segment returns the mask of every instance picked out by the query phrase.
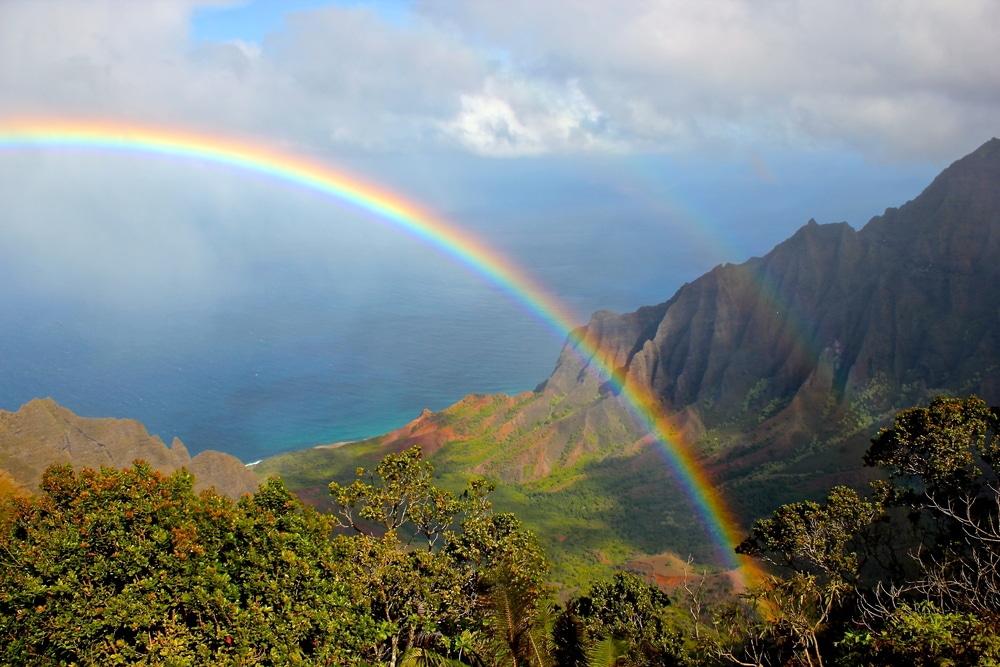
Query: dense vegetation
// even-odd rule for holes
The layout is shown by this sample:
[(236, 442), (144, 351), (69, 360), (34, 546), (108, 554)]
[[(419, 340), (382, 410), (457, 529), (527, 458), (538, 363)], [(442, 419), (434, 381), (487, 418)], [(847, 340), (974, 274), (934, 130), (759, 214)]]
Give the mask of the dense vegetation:
[[(642, 437), (632, 425), (614, 422), (599, 436), (604, 441), (619, 443), (616, 448), (562, 463), (547, 475), (535, 479), (503, 480), (490, 497), (496, 508), (516, 515), (537, 537), (551, 560), (550, 579), (564, 589), (581, 593), (593, 580), (607, 578), (637, 553), (655, 554), (670, 550), (693, 555), (701, 563), (711, 562), (716, 556), (711, 538), (690, 511), (690, 503), (678, 485), (670, 483), (669, 474), (658, 453), (626, 451), (626, 445)], [(539, 420), (509, 431), (502, 428), (525, 407), (524, 399), (486, 396), (456, 404), (434, 417), (460, 431), (431, 456), (439, 485), (460, 494), (470, 470), (485, 470), (493, 481), (501, 478), (490, 471), (496, 457), (514, 457), (521, 441), (541, 437), (547, 422), (566, 408), (564, 402), (548, 406)], [(333, 509), (325, 489), (330, 480), (349, 483), (359, 462), (373, 466), (395, 443), (386, 444), (383, 437), (334, 448), (318, 448), (284, 454), (265, 460), (255, 468), (260, 475), (279, 475), (293, 492), (319, 508)]]
[(290, 664), (306, 659), (315, 664), (343, 661), (360, 650), (375, 628), (363, 615), (361, 603), (352, 602), (350, 587), (340, 571), (336, 545), (329, 540), (330, 520), (300, 506), (277, 480), (236, 504), (212, 492), (193, 494), (191, 476), (182, 471), (165, 478), (140, 462), (132, 470), (85, 470), (77, 476), (67, 465), (48, 469), (39, 496), (14, 500), (0, 537), (0, 662), (9, 665), (86, 664)]
[(778, 567), (780, 572), (746, 592), (739, 603), (730, 605), (714, 623), (730, 641), (721, 653), (739, 664), (852, 665), (1000, 665), (1000, 481), (1000, 412), (974, 397), (966, 399), (937, 398), (927, 407), (898, 412), (892, 427), (881, 430), (865, 456), (865, 464), (881, 468), (888, 478), (875, 482), (869, 500), (845, 486), (832, 489), (824, 503), (802, 502), (781, 506), (771, 517), (758, 521), (738, 551), (765, 559)]
[(512, 514), (493, 511), (490, 484), (475, 478), (459, 494), (438, 487), (418, 448), (387, 456), (372, 470), (358, 469), (354, 483), (328, 485), (333, 512), (323, 515), (302, 504), (275, 479), (235, 504), (212, 492), (194, 493), (187, 472), (164, 476), (139, 462), (131, 470), (49, 468), (38, 496), (7, 499), (0, 520), (0, 662), (5, 665), (110, 664), (181, 665), (523, 665), (579, 667), (586, 665), (1000, 665), (1000, 413), (977, 399), (938, 399), (925, 408), (905, 410), (872, 443), (864, 462), (886, 473), (866, 497), (847, 487), (832, 488), (824, 502), (791, 502), (756, 524), (738, 550), (772, 564), (773, 571), (728, 603), (709, 605), (694, 576), (670, 596), (625, 571), (591, 583), (582, 594), (557, 604), (547, 585), (548, 568), (538, 540)]
[[(235, 504), (214, 492), (193, 493), (191, 476), (183, 471), (165, 477), (141, 462), (130, 470), (85, 470), (77, 476), (68, 465), (47, 470), (39, 497), (10, 499), (3, 515), (0, 548), (0, 662), (11, 665), (104, 664), (190, 665), (397, 664), (432, 654), (484, 664), (540, 663), (544, 626), (535, 620), (544, 610), (545, 559), (534, 538), (512, 515), (493, 512), (487, 497), (491, 487), (476, 479), (460, 497), (431, 485), (430, 468), (416, 449), (385, 458), (367, 478), (348, 487), (330, 486), (341, 513), (327, 517), (300, 503), (275, 479)], [(330, 537), (336, 526), (356, 528), (356, 535)]]

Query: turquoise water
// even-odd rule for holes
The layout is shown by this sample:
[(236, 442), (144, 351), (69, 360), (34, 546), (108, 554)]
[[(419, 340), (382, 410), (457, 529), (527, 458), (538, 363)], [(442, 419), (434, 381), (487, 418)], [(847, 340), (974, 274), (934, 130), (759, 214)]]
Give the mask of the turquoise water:
[(192, 452), (218, 448), (249, 462), (284, 451), (381, 434), (409, 422), (424, 409), (441, 410), (471, 392), (515, 392), (533, 388), (549, 374), (560, 349), (560, 340), (487, 286), (474, 286), (466, 295), (438, 293), (414, 299), (413, 293), (384, 294), (367, 310), (338, 302), (329, 290), (295, 281), (281, 288), (272, 282), (265, 291), (211, 309), (177, 310), (138, 319), (87, 308), (76, 303), (34, 305), (7, 294), (0, 332), (0, 409), (13, 410), (34, 396), (50, 396), (83, 417), (134, 417), (167, 442), (178, 436)]

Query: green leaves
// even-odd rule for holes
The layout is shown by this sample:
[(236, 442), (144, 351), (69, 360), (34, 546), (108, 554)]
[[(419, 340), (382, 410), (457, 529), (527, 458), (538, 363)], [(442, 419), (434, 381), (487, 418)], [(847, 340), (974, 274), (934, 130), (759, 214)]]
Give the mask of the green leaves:
[(375, 526), (386, 531), (397, 531), (409, 523), (411, 536), (422, 536), (429, 551), (436, 546), (442, 534), (451, 527), (457, 514), (463, 510), (463, 505), (453, 494), (431, 485), (433, 466), (422, 459), (421, 448), (413, 447), (399, 454), (388, 454), (371, 473), (359, 467), (356, 474), (360, 478), (367, 478), (367, 483), (359, 479), (347, 487), (334, 482), (329, 484), (330, 494), (337, 506), (342, 526), (353, 528), (359, 532), (367, 532), (364, 525)]
[(866, 465), (883, 467), (899, 484), (916, 483), (915, 491), (964, 491), (985, 473), (979, 461), (995, 466), (1000, 456), (996, 440), (986, 440), (990, 432), (997, 433), (997, 413), (975, 396), (964, 399), (940, 397), (934, 400), (925, 408), (914, 408), (898, 412), (892, 428), (881, 430), (864, 458)]
[(845, 664), (997, 665), (1000, 651), (995, 629), (1000, 626), (1000, 509), (998, 411), (977, 398), (936, 398), (928, 406), (900, 411), (891, 428), (880, 431), (865, 457), (865, 464), (882, 467), (890, 479), (875, 481), (873, 501), (864, 500), (853, 490), (841, 487), (832, 489), (824, 503), (802, 502), (781, 506), (771, 517), (757, 521), (738, 551), (793, 570), (789, 575), (771, 577), (743, 594), (741, 603), (730, 607), (717, 628), (732, 629), (716, 654), (737, 661), (783, 663), (788, 660), (816, 664), (838, 651)]
[(1000, 664), (1000, 636), (990, 624), (972, 614), (958, 613), (944, 613), (928, 600), (913, 604), (902, 604), (887, 618), (883, 628), (877, 631), (846, 633), (841, 643), (849, 664), (869, 664), (873, 659), (881, 664), (905, 664), (917, 667), (972, 665), (983, 667), (995, 667)]
[(570, 601), (556, 622), (554, 637), (561, 665), (598, 666), (622, 664), (639, 665), (678, 665), (684, 663), (684, 649), (682, 639), (676, 631), (669, 613), (670, 601), (665, 594), (635, 574), (619, 571), (610, 580), (595, 583), (586, 594)]
[(884, 510), (877, 504), (862, 500), (855, 490), (845, 487), (836, 487), (829, 492), (825, 504), (803, 502), (785, 505), (779, 508), (769, 517), (755, 522), (749, 535), (736, 549), (737, 553), (758, 557), (800, 572), (822, 575), (824, 582), (854, 583), (858, 580), (860, 564), (859, 551), (864, 552), (863, 537), (871, 525), (883, 516)]
[[(342, 527), (351, 527), (359, 534), (336, 541), (358, 598), (366, 600), (371, 617), (382, 623), (383, 635), (364, 650), (368, 660), (396, 665), (403, 661), (428, 665), (446, 659), (474, 659), (481, 664), (540, 664), (545, 661), (539, 618), (547, 563), (534, 535), (524, 529), (513, 515), (493, 513), (488, 498), (492, 485), (474, 478), (460, 498), (433, 485), (432, 467), (422, 459), (420, 448), (386, 456), (373, 471), (357, 470), (360, 479), (349, 485), (329, 484)], [(417, 638), (429, 635), (440, 637), (440, 646), (420, 646)], [(421, 548), (410, 548), (414, 538), (419, 538)]]
[[(275, 478), (236, 503), (211, 492), (194, 494), (191, 476), (182, 471), (166, 477), (139, 462), (131, 470), (50, 468), (40, 496), (13, 500), (0, 521), (0, 664), (35, 665), (303, 665), (336, 664), (548, 667), (568, 653), (553, 652), (551, 594), (546, 585), (547, 561), (536, 537), (512, 514), (494, 512), (489, 497), (493, 485), (475, 478), (460, 496), (436, 487), (431, 470), (416, 449), (390, 456), (349, 486), (330, 485), (340, 516), (323, 516), (304, 506)], [(668, 599), (633, 575), (620, 574), (614, 580), (594, 585), (586, 599), (587, 612), (569, 621), (561, 636), (581, 641), (572, 664), (679, 664), (682, 646), (667, 617)], [(355, 528), (353, 534), (330, 537), (338, 526)]]
[(360, 622), (347, 598), (329, 539), (330, 522), (300, 505), (277, 480), (267, 482), (257, 495), (244, 497), (238, 505), (212, 492), (194, 495), (191, 476), (183, 471), (165, 477), (139, 462), (130, 470), (85, 470), (77, 475), (68, 467), (51, 467), (43, 479), (41, 496), (18, 500), (0, 531), (0, 551), (8, 560), (0, 571), (0, 664), (288, 664), (300, 661), (344, 660), (366, 640), (372, 623)]

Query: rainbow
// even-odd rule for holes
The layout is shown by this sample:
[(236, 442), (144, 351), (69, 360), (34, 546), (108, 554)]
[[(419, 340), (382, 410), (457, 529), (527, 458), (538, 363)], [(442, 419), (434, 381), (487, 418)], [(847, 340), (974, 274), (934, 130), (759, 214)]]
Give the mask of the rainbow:
[(616, 389), (621, 400), (658, 445), (726, 563), (744, 581), (754, 573), (752, 565), (732, 551), (741, 533), (722, 496), (715, 490), (688, 443), (683, 441), (655, 397), (643, 388), (629, 385), (602, 362), (599, 348), (585, 336), (577, 335), (574, 316), (518, 266), (464, 231), (399, 196), (338, 171), (324, 163), (258, 144), (168, 129), (119, 123), (61, 119), (57, 120), (0, 120), (0, 153), (33, 149), (88, 149), (126, 153), (151, 154), (224, 166), (294, 185), (344, 203), (392, 225), (453, 259), (509, 296), (564, 339), (568, 338), (589, 366)]

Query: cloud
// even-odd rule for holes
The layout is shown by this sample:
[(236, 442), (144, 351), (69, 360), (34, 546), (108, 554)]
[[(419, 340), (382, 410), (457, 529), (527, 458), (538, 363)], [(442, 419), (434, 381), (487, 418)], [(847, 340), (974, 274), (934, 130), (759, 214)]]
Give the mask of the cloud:
[(190, 41), (189, 33), (196, 2), (57, 1), (0, 3), (0, 102), (8, 113), (87, 113), (234, 131), (279, 138), (310, 150), (375, 152), (460, 150), (500, 157), (582, 152), (758, 150), (763, 147), (835, 146), (877, 157), (934, 159), (961, 154), (996, 132), (995, 112), (1000, 101), (1000, 43), (992, 33), (1000, 21), (1000, 4), (986, 0), (900, 0), (824, 2), (813, 0), (724, 0), (709, 3), (680, 0), (627, 3), (592, 0), (482, 0), (462, 3), (422, 0), (391, 22), (366, 6), (331, 6), (287, 14), (283, 29), (257, 44)]
[[(448, 209), (463, 197), (460, 173), (474, 168), (514, 190), (512, 174), (545, 157), (582, 182), (601, 181), (598, 166), (632, 155), (692, 155), (722, 160), (741, 155), (763, 182), (780, 179), (767, 165), (775, 149), (819, 154), (831, 150), (868, 157), (920, 161), (954, 159), (998, 131), (1000, 41), (990, 31), (1000, 23), (1000, 4), (985, 1), (897, 0), (824, 2), (799, 0), (755, 0), (614, 2), (593, 0), (414, 1), (388, 18), (364, 4), (289, 12), (276, 31), (257, 42), (192, 40), (191, 23), (204, 3), (191, 1), (45, 0), (37, 2), (0, 2), (0, 114), (99, 116), (250, 137), (319, 156)], [(357, 244), (375, 237), (346, 223), (330, 225), (340, 236), (318, 243), (261, 229), (281, 229), (282, 201), (254, 196), (214, 178), (202, 187), (195, 171), (178, 178), (169, 170), (143, 182), (120, 163), (65, 176), (49, 161), (11, 163), (3, 158), (6, 254), (43, 262), (54, 291), (101, 284), (124, 300), (162, 288), (185, 293), (219, 293), (225, 280), (268, 252), (302, 260), (311, 250), (341, 262), (355, 261)], [(64, 205), (24, 179), (35, 173), (75, 184)], [(547, 192), (533, 197), (547, 212), (571, 210), (570, 195)], [(516, 206), (516, 194), (497, 191), (489, 205)], [(85, 199), (87, 189), (104, 193), (99, 201)], [(225, 245), (230, 238), (242, 238), (240, 250)], [(211, 216), (215, 232), (196, 222)], [(394, 243), (380, 237), (384, 256)], [(308, 221), (302, 229), (329, 229)], [(483, 164), (501, 157), (495, 170)]]
[(996, 132), (996, 121), (988, 117), (1000, 101), (1000, 72), (990, 65), (1000, 56), (1000, 43), (993, 36), (993, 26), (1000, 24), (1000, 5), (983, 0), (957, 4), (941, 0), (905, 1), (726, 0), (708, 3), (679, 0), (635, 3), (553, 0), (543, 3), (518, 0), (465, 3), (425, 0), (419, 10), (434, 20), (459, 25), (462, 31), (505, 53), (511, 70), (532, 81), (573, 81), (600, 114), (619, 129), (618, 138), (637, 150), (679, 150), (698, 145), (739, 144), (806, 146), (815, 143), (838, 145), (873, 155), (934, 158), (961, 153)]
[(461, 109), (454, 117), (440, 124), (444, 133), (472, 152), (480, 155), (506, 157), (539, 155), (555, 151), (621, 151), (628, 148), (616, 139), (605, 118), (582, 92), (576, 82), (572, 80), (562, 87), (533, 85), (517, 81), (501, 82), (492, 78), (485, 81), (481, 92), (460, 95)]

